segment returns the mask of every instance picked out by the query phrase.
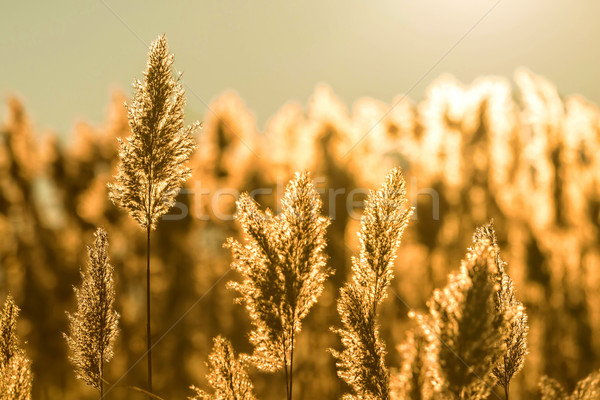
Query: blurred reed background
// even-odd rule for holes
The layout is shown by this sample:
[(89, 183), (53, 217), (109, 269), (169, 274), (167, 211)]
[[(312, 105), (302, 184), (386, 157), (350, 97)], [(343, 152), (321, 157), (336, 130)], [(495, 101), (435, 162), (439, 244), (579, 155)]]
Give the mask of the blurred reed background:
[[(323, 193), (324, 211), (334, 218), (328, 232), (329, 265), (335, 270), (322, 297), (305, 321), (298, 343), (296, 376), (302, 398), (337, 399), (344, 390), (327, 347), (339, 348), (339, 339), (328, 328), (340, 322), (335, 307), (338, 289), (348, 277), (350, 257), (357, 247), (359, 204), (349, 208), (347, 194), (355, 188), (377, 188), (391, 166), (403, 167), (410, 201), (416, 206), (416, 217), (409, 225), (397, 258), (393, 292), (382, 307), (382, 333), (388, 345), (390, 366), (399, 366), (395, 349), (413, 323), (407, 316), (410, 307), (422, 311), (434, 288), (444, 286), (448, 272), (457, 268), (475, 228), (493, 218), (504, 260), (530, 318), (529, 353), (524, 368), (512, 383), (517, 398), (536, 397), (538, 380), (544, 373), (570, 387), (600, 365), (600, 109), (580, 96), (561, 97), (551, 82), (523, 69), (515, 74), (516, 91), (508, 80), (484, 77), (466, 86), (449, 76), (439, 77), (428, 89), (424, 100), (417, 103), (398, 95), (389, 114), (390, 104), (364, 98), (349, 111), (326, 85), (317, 87), (306, 108), (287, 103), (270, 119), (264, 132), (258, 129), (254, 118), (238, 95), (226, 92), (211, 103), (192, 163), (193, 175), (153, 239), (153, 324), (156, 339), (169, 332), (155, 348), (155, 392), (168, 399), (191, 395), (188, 385), (205, 383), (205, 362), (215, 334), (229, 337), (237, 351), (250, 351), (248, 316), (224, 284), (240, 277), (229, 271), (230, 253), (221, 246), (229, 236), (239, 238), (238, 226), (225, 216), (234, 214), (234, 193), (258, 188), (269, 189), (256, 197), (263, 206), (275, 207), (279, 189), (297, 170), (309, 169)], [(54, 135), (37, 132), (21, 102), (13, 98), (6, 103), (0, 145), (0, 291), (3, 299), (10, 292), (22, 309), (18, 331), (34, 367), (34, 399), (93, 398), (96, 394), (74, 378), (61, 332), (67, 332), (66, 310), (75, 309), (72, 285), (79, 283), (79, 268), (85, 264), (86, 245), (92, 243), (95, 227), (104, 225), (109, 235), (122, 333), (117, 340), (114, 360), (106, 367), (106, 379), (116, 381), (145, 351), (143, 274), (145, 259), (145, 237), (132, 219), (109, 202), (106, 191), (117, 161), (116, 138), (129, 135), (123, 94), (116, 92), (103, 125), (79, 124), (63, 144)], [(283, 379), (252, 371), (257, 392), (265, 399), (277, 399), (285, 386)], [(145, 386), (145, 370), (143, 361), (123, 379), (129, 385)], [(117, 387), (110, 398), (133, 398), (135, 394)], [(190, 313), (169, 330), (192, 305)]]

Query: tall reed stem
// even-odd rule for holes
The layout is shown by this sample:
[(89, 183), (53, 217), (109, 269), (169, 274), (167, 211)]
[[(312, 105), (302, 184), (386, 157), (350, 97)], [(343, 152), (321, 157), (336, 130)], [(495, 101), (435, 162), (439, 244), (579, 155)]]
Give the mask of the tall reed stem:
[(104, 396), (104, 372), (103, 359), (101, 359), (101, 365), (100, 372), (101, 370), (100, 388), (100, 400), (102, 400)]
[(147, 227), (147, 272), (146, 276), (147, 280), (147, 294), (146, 298), (147, 312), (147, 360), (148, 364), (147, 368), (148, 380), (148, 384), (149, 392), (152, 393), (152, 365), (151, 342), (151, 328), (150, 315), (151, 317), (150, 308), (150, 242), (151, 228), (149, 224)]
[(293, 332), (292, 334), (292, 345), (290, 357), (290, 362), (289, 383), (289, 391), (288, 400), (292, 400), (292, 396), (293, 390), (292, 392), (293, 386), (293, 367), (294, 349), (293, 342), (294, 344), (293, 337)]

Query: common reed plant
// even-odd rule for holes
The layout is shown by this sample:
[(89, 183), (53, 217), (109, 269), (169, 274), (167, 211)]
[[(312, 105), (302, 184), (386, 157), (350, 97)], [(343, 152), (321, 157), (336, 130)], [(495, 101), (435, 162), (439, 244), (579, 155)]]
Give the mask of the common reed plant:
[(343, 399), (386, 400), (390, 398), (389, 385), (389, 372), (385, 362), (386, 348), (380, 336), (377, 318), (377, 308), (386, 297), (388, 287), (393, 277), (394, 260), (404, 231), (412, 213), (406, 197), (405, 182), (400, 170), (395, 168), (389, 172), (383, 185), (378, 191), (370, 193), (366, 202), (364, 214), (361, 219), (360, 242), (360, 255), (352, 259), (352, 279), (341, 289), (337, 307), (343, 327), (335, 330), (340, 336), (344, 349), (340, 352), (332, 350), (332, 354), (337, 360), (338, 375), (351, 387), (353, 393), (344, 395)]
[(114, 308), (115, 292), (113, 277), (113, 268), (108, 257), (108, 241), (107, 234), (103, 228), (98, 228), (95, 234), (94, 246), (88, 246), (88, 253), (89, 259), (86, 271), (81, 272), (82, 283), (80, 288), (74, 288), (77, 302), (77, 310), (72, 314), (67, 313), (69, 321), (70, 331), (69, 335), (64, 335), (71, 353), (69, 359), (74, 368), (76, 376), (87, 384), (99, 390), (101, 400), (104, 395), (104, 363), (112, 360), (114, 342), (118, 334), (118, 321), (120, 316)]
[(241, 226), (245, 242), (241, 243), (231, 238), (226, 242), (233, 254), (232, 267), (243, 276), (242, 282), (230, 282), (230, 287), (239, 293), (238, 301), (246, 306), (253, 325), (250, 340), (254, 347), (252, 361), (261, 370), (274, 372), (283, 369), (285, 374), (287, 399), (291, 400), (293, 395), (294, 349), (297, 335), (301, 330), (302, 322), (323, 291), (323, 284), (331, 272), (327, 266), (324, 251), (326, 245), (325, 238), (326, 229), (330, 222), (328, 218), (321, 216), (321, 201), (308, 172), (297, 173), (294, 180), (287, 185), (282, 204), (282, 212), (275, 217), (269, 210), (262, 212), (255, 201), (247, 194), (242, 194), (237, 202), (237, 211), (235, 217)]
[(450, 275), (448, 284), (442, 289), (437, 289), (428, 303), (429, 315), (412, 314), (428, 339), (427, 350), (431, 363), (434, 386), (433, 390), (445, 399), (487, 399), (498, 379), (505, 389), (507, 398), (510, 378), (521, 368), (526, 351), (526, 319), (523, 307), (515, 300), (509, 278), (504, 274), (504, 264), (500, 258), (492, 224), (477, 229), (473, 239), (473, 243), (461, 265), (459, 272)]
[(594, 400), (600, 398), (600, 370), (596, 370), (585, 378), (578, 382), (573, 392), (569, 395), (560, 383), (553, 379), (545, 376), (541, 379), (539, 384), (541, 391), (541, 400)]
[(491, 243), (498, 272), (499, 288), (496, 295), (496, 312), (500, 315), (505, 315), (508, 320), (508, 331), (506, 336), (504, 353), (492, 370), (498, 384), (504, 389), (505, 399), (509, 400), (509, 389), (511, 380), (523, 367), (527, 353), (527, 338), (529, 329), (527, 313), (522, 303), (517, 300), (513, 282), (506, 272), (506, 264), (500, 257), (500, 250), (498, 245), (495, 231), (492, 223), (478, 228), (475, 235), (475, 241), (478, 242), (487, 240)]
[(196, 396), (188, 398), (191, 400), (255, 400), (254, 390), (253, 385), (248, 375), (248, 357), (244, 354), (237, 356), (236, 355), (229, 341), (221, 336), (214, 338), (214, 344), (212, 352), (209, 357), (209, 365), (210, 372), (207, 377), (209, 383), (214, 390), (212, 395), (198, 388), (192, 386), (192, 389), (196, 391)]
[(173, 55), (168, 52), (166, 36), (162, 35), (151, 45), (143, 81), (134, 82), (135, 94), (132, 102), (128, 107), (128, 116), (131, 135), (125, 140), (119, 140), (120, 147), (118, 172), (115, 177), (116, 182), (109, 184), (109, 195), (114, 204), (126, 209), (146, 233), (147, 250), (146, 289), (148, 388), (152, 393), (152, 353), (151, 322), (150, 247), (151, 231), (156, 228), (160, 218), (174, 205), (176, 196), (183, 183), (190, 175), (190, 170), (186, 165), (195, 147), (194, 132), (199, 126), (199, 122), (184, 128), (185, 93), (179, 76), (173, 77)]
[(432, 362), (435, 362), (428, 353), (429, 339), (421, 329), (413, 329), (408, 332), (405, 341), (397, 348), (401, 358), (401, 365), (399, 369), (391, 371), (390, 382), (390, 398), (393, 400), (419, 400), (430, 399), (433, 394), (433, 387), (435, 383), (432, 371)]
[(431, 397), (431, 380), (427, 377), (426, 373), (432, 369), (427, 364), (427, 352), (426, 348), (428, 341), (422, 330), (418, 329), (408, 331), (406, 338), (402, 344), (397, 348), (401, 358), (401, 365), (399, 370), (393, 369), (390, 374), (390, 398), (393, 400), (416, 400), (427, 399)]
[(31, 366), (31, 362), (26, 356), (25, 351), (19, 347), (19, 342), (16, 332), (17, 318), (19, 313), (19, 309), (13, 299), (10, 295), (6, 298), (0, 319), (0, 400), (31, 400), (32, 379)]

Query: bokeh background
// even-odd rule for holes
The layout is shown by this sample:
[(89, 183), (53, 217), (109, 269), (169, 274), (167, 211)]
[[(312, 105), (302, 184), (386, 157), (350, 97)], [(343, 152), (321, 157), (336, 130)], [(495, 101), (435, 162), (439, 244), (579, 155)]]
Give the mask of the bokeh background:
[[(494, 218), (503, 257), (530, 316), (530, 355), (512, 387), (516, 398), (537, 398), (537, 380), (546, 373), (569, 387), (600, 365), (600, 111), (594, 103), (600, 102), (600, 54), (592, 41), (600, 34), (596, 20), (600, 7), (596, 2), (527, 1), (407, 1), (270, 3), (264, 2), (172, 2), (168, 6), (142, 2), (65, 2), (49, 5), (4, 4), (0, 18), (0, 92), (4, 97), (0, 136), (0, 298), (11, 292), (22, 309), (19, 332), (33, 366), (35, 399), (94, 398), (96, 394), (77, 381), (67, 360), (65, 311), (75, 309), (73, 290), (96, 225), (107, 228), (117, 279), (117, 299), (122, 331), (106, 377), (113, 382), (123, 376), (145, 351), (144, 234), (132, 220), (108, 201), (105, 190), (116, 165), (116, 138), (129, 135), (124, 103), (130, 94), (129, 85), (145, 66), (148, 42), (165, 32), (188, 91), (187, 119), (205, 122), (192, 163), (194, 173), (173, 212), (153, 236), (153, 328), (156, 340), (166, 333), (155, 349), (155, 390), (166, 399), (186, 398), (189, 384), (203, 385), (211, 338), (220, 333), (230, 338), (238, 351), (248, 351), (249, 319), (224, 286), (237, 275), (229, 271), (230, 255), (221, 245), (228, 236), (240, 237), (235, 223), (215, 215), (233, 213), (232, 196), (210, 197), (218, 190), (236, 191), (271, 188), (273, 193), (257, 197), (263, 205), (275, 208), (279, 189), (298, 169), (311, 169), (324, 193), (325, 212), (336, 216), (328, 232), (330, 264), (335, 270), (323, 296), (308, 317), (298, 343), (296, 399), (337, 399), (344, 390), (326, 348), (340, 346), (328, 327), (338, 324), (335, 306), (337, 291), (347, 277), (359, 222), (349, 216), (345, 196), (329, 197), (330, 190), (376, 188), (392, 165), (404, 167), (411, 201), (418, 209), (400, 249), (392, 291), (382, 310), (382, 332), (388, 344), (390, 366), (399, 366), (396, 348), (409, 328), (408, 309), (423, 309), (434, 288), (444, 285), (448, 272), (457, 268), (476, 226)], [(145, 362), (133, 367), (107, 398), (144, 398), (125, 387), (145, 385)], [(262, 399), (278, 399), (285, 390), (283, 376), (251, 372)]]
[(286, 102), (292, 100), (304, 104), (318, 83), (326, 82), (348, 107), (360, 97), (369, 96), (388, 102), (399, 93), (411, 95), (415, 100), (422, 99), (429, 84), (441, 73), (451, 73), (464, 83), (483, 75), (512, 76), (516, 68), (524, 66), (551, 79), (563, 94), (579, 93), (596, 102), (600, 101), (600, 52), (596, 50), (600, 27), (597, 22), (600, 4), (593, 0), (570, 2), (559, 0), (420, 0), (376, 0), (372, 1), (344, 0), (285, 2), (262, 0), (247, 2), (236, 0), (208, 1), (174, 0), (167, 4), (159, 1), (64, 0), (34, 4), (3, 1), (0, 10), (0, 96), (15, 93), (23, 97), (38, 126), (67, 136), (77, 119), (101, 124), (113, 89), (118, 88), (129, 94), (131, 82), (144, 69), (147, 45), (161, 33), (166, 33), (185, 82), (194, 93), (188, 93), (188, 116), (194, 120), (203, 118), (208, 102), (226, 90), (235, 89), (256, 116), (260, 127)]

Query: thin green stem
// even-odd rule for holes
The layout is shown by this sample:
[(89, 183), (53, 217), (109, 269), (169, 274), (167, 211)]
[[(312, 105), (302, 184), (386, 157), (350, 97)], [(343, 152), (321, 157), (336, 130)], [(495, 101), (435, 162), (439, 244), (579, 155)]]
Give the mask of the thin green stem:
[(292, 388), (293, 390), (293, 368), (294, 348), (294, 340), (293, 342), (294, 335), (292, 331), (292, 342), (290, 358), (290, 370), (289, 377), (290, 375), (289, 390), (289, 400), (292, 400), (293, 393)]
[(102, 400), (104, 396), (104, 373), (103, 356), (101, 356), (100, 373), (101, 378), (100, 381), (100, 400)]
[(107, 314), (104, 286), (106, 279), (106, 272), (105, 268), (102, 268), (102, 279), (99, 279), (98, 286), (99, 291), (101, 312), (100, 321), (100, 349), (99, 353), (100, 359), (100, 400), (102, 400), (104, 396), (104, 354), (105, 350), (104, 345), (104, 328), (106, 324)]
[(150, 243), (151, 227), (148, 221), (147, 230), (147, 275), (146, 273), (147, 283), (146, 287), (147, 291), (146, 301), (147, 309), (147, 357), (148, 365), (147, 369), (148, 379), (148, 387), (150, 394), (153, 391), (152, 386), (152, 362), (151, 345), (151, 341), (150, 302)]
[[(286, 399), (290, 400), (289, 382), (288, 367), (287, 363), (287, 359), (285, 345), (284, 346), (284, 352), (283, 350), (284, 363), (285, 378), (286, 386)], [(284, 345), (285, 343), (285, 338), (284, 340)]]

